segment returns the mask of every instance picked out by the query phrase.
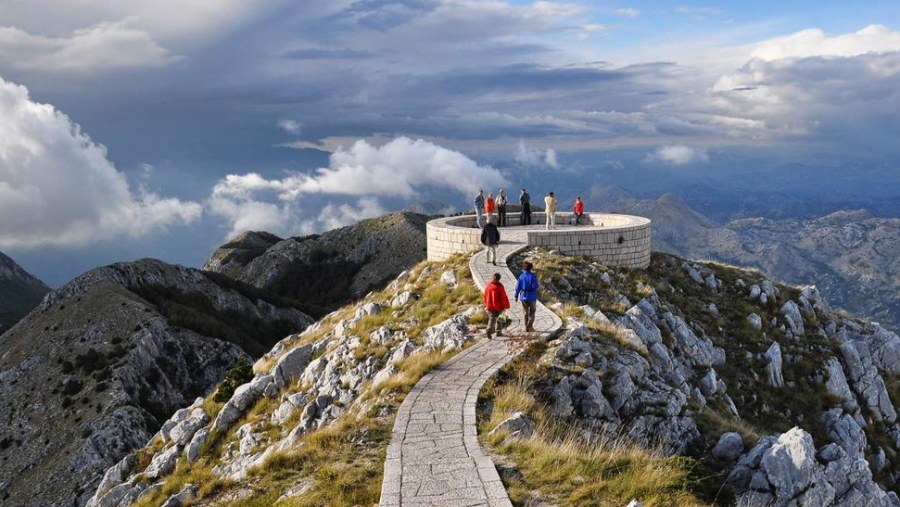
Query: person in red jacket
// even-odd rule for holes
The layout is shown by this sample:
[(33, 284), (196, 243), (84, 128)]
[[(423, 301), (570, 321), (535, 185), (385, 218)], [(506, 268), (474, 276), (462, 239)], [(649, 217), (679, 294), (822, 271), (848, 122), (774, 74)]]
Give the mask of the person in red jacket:
[(487, 220), (489, 223), (493, 223), (493, 216), (496, 210), (496, 202), (492, 193), (489, 193), (485, 201), (485, 212), (487, 216)]
[(487, 338), (491, 339), (495, 330), (498, 337), (502, 335), (502, 328), (498, 327), (498, 320), (503, 311), (510, 308), (509, 300), (504, 286), (500, 281), (501, 276), (499, 273), (495, 273), (492, 280), (487, 284), (484, 294), (484, 303), (489, 316), (487, 331)]
[(574, 208), (573, 212), (575, 217), (575, 225), (580, 225), (581, 219), (584, 213), (584, 204), (580, 196), (575, 199)]

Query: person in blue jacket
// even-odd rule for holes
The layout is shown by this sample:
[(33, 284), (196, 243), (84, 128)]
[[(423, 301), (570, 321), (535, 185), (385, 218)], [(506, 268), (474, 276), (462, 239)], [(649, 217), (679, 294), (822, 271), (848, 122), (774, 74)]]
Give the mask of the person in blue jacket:
[(525, 324), (526, 332), (532, 332), (536, 313), (537, 292), (540, 286), (537, 276), (532, 273), (533, 264), (526, 261), (523, 266), (524, 271), (518, 278), (515, 288), (515, 301), (521, 301), (525, 316), (524, 320)]

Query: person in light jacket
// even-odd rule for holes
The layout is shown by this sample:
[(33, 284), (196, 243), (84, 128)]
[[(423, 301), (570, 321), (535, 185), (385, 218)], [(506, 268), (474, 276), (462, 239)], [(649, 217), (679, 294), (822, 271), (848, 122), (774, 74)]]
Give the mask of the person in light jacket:
[(507, 198), (504, 189), (500, 189), (497, 196), (496, 201), (498, 216), (498, 226), (503, 227), (507, 226), (507, 219), (506, 215), (507, 211)]
[(483, 190), (479, 190), (478, 194), (476, 196), (473, 201), (474, 206), (476, 214), (476, 221), (477, 227), (482, 228), (484, 224), (483, 222), (484, 204), (484, 194)]
[(557, 200), (553, 192), (549, 192), (549, 193), (544, 200), (545, 204), (546, 226), (545, 228), (548, 230), (552, 229), (555, 225), (555, 216), (557, 204)]

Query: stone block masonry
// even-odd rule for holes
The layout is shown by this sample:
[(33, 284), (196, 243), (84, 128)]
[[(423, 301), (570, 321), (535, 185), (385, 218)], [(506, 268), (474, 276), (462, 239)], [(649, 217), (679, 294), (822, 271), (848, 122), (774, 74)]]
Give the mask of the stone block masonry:
[[(574, 220), (571, 213), (557, 213), (557, 226), (551, 230), (545, 230), (545, 213), (533, 213), (533, 225), (521, 227), (519, 213), (509, 215), (510, 226), (501, 228), (501, 239), (503, 243), (512, 242), (555, 249), (566, 255), (584, 255), (609, 266), (635, 268), (645, 268), (649, 265), (651, 248), (651, 221), (646, 218), (628, 215), (591, 213), (585, 215), (584, 225), (572, 226)], [(476, 226), (474, 214), (431, 220), (426, 227), (428, 259), (435, 261), (445, 260), (454, 254), (475, 251), (481, 248), (480, 231)]]

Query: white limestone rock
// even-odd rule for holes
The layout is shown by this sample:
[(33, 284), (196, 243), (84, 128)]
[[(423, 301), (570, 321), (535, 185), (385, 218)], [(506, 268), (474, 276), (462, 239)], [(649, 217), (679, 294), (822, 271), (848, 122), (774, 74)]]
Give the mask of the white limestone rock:
[(214, 422), (214, 427), (223, 432), (232, 426), (244, 413), (248, 409), (261, 397), (267, 385), (273, 381), (272, 375), (262, 375), (254, 379), (250, 382), (237, 387), (231, 398), (221, 409)]
[(199, 488), (195, 485), (190, 483), (185, 485), (183, 489), (178, 493), (169, 497), (160, 507), (181, 507), (194, 497), (199, 493)]
[(150, 463), (147, 467), (143, 474), (147, 477), (154, 480), (171, 473), (174, 469), (181, 450), (178, 446), (172, 446), (155, 454)]
[(204, 427), (208, 424), (210, 419), (203, 410), (202, 408), (197, 408), (193, 410), (188, 418), (181, 422), (170, 431), (171, 440), (179, 446), (184, 446), (188, 444), (194, 435), (200, 428)]
[(788, 301), (781, 307), (780, 312), (784, 317), (790, 330), (794, 337), (800, 337), (804, 335), (805, 331), (803, 319), (798, 306), (794, 301)]
[(845, 410), (852, 413), (859, 407), (856, 398), (850, 388), (839, 360), (835, 357), (830, 357), (826, 363), (826, 369), (828, 377), (826, 381), (826, 388), (829, 393), (840, 399)]
[(762, 328), (762, 320), (760, 316), (755, 313), (751, 313), (747, 318), (747, 320), (753, 328), (758, 329), (758, 330)]
[(186, 453), (186, 457), (189, 462), (195, 462), (200, 456), (200, 450), (209, 436), (210, 432), (210, 428), (201, 428), (194, 434), (192, 439), (187, 445), (185, 449)]
[(440, 282), (454, 289), (458, 284), (458, 280), (456, 274), (454, 270), (449, 270), (442, 273), (440, 278)]
[(471, 317), (474, 313), (475, 309), (471, 308), (427, 329), (423, 335), (425, 346), (429, 350), (448, 351), (461, 349), (467, 341), (471, 340), (472, 338), (468, 331), (468, 324)]
[(782, 370), (782, 359), (781, 348), (777, 342), (773, 342), (769, 349), (765, 353), (764, 355), (768, 361), (766, 366), (767, 382), (772, 387), (784, 387), (784, 382)]
[(272, 370), (272, 376), (275, 387), (282, 388), (290, 384), (291, 381), (300, 376), (308, 365), (311, 359), (313, 351), (313, 344), (306, 344), (295, 348), (289, 351), (280, 357)]
[(368, 316), (374, 316), (378, 314), (382, 311), (382, 307), (378, 304), (373, 302), (368, 302), (357, 309), (355, 316), (356, 319), (361, 319)]

